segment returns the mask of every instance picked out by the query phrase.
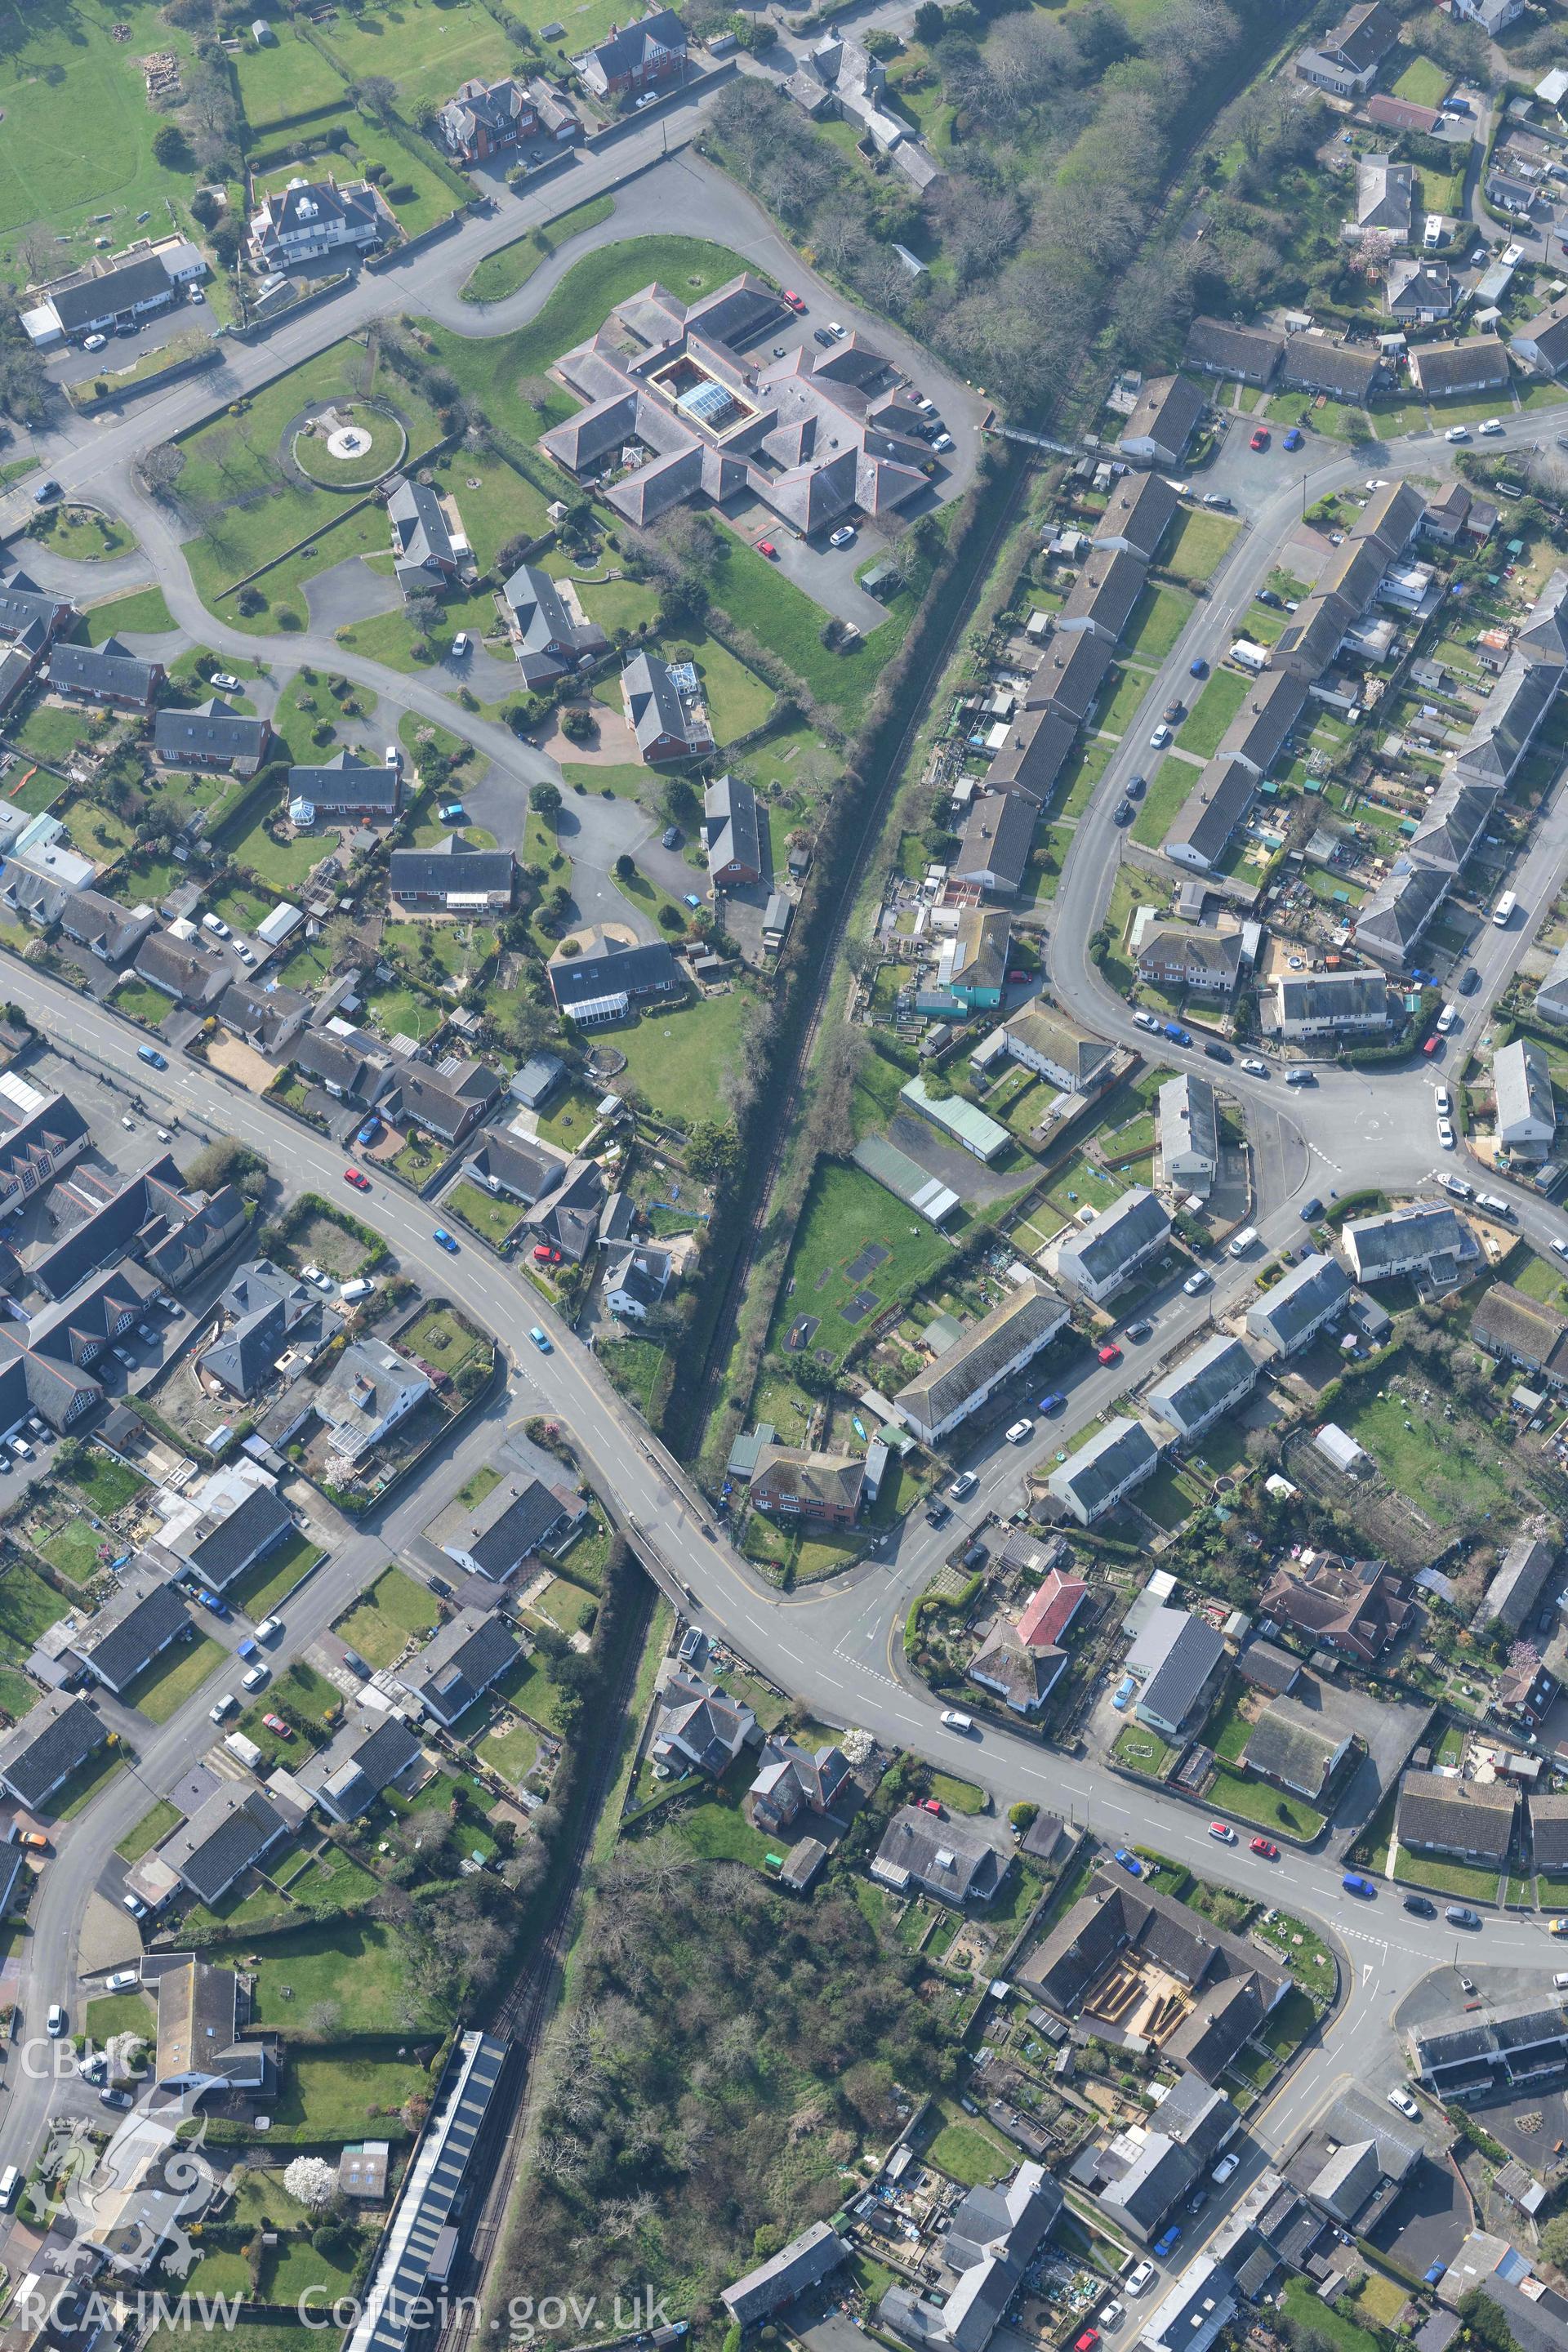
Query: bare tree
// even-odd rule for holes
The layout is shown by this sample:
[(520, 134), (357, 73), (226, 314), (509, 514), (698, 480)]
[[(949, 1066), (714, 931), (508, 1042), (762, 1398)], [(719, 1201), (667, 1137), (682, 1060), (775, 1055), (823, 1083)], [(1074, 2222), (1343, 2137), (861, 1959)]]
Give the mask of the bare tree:
[(184, 452), (176, 445), (167, 441), (153, 444), (141, 453), (137, 460), (137, 473), (143, 486), (151, 496), (161, 500), (169, 500), (185, 464)]

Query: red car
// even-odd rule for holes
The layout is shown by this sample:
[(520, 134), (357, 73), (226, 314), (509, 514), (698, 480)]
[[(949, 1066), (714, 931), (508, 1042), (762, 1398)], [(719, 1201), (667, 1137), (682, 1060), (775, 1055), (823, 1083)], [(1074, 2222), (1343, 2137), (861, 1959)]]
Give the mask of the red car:
[(1073, 2352), (1096, 2352), (1096, 2347), (1100, 2344), (1100, 2331), (1096, 2327), (1090, 2326), (1083, 2331), (1076, 2340), (1073, 2348)]
[(272, 1713), (268, 1713), (262, 1717), (266, 1727), (286, 1740), (293, 1737), (292, 1729), (281, 1717)]
[(1257, 1836), (1250, 1843), (1250, 1851), (1272, 1861), (1279, 1859), (1279, 1850), (1278, 1845), (1263, 1836)]
[(1265, 450), (1269, 445), (1270, 436), (1268, 427), (1259, 427), (1252, 434), (1249, 446), (1254, 452)]
[(942, 1810), (940, 1801), (931, 1797), (920, 1801), (925, 1811), (941, 1818)]
[(1443, 1041), (1439, 1035), (1434, 1034), (1425, 1041), (1422, 1049), (1424, 1055), (1432, 1056), (1441, 1053)]
[(772, 561), (778, 561), (776, 545), (769, 540), (762, 540), (756, 542), (757, 551)]
[(1111, 1366), (1121, 1360), (1122, 1352), (1119, 1345), (1113, 1342), (1109, 1342), (1098, 1349), (1098, 1360), (1103, 1366)]
[(351, 1168), (344, 1171), (344, 1181), (358, 1191), (368, 1192), (372, 1189), (369, 1181), (362, 1172), (355, 1169)]
[(542, 1244), (533, 1247), (532, 1255), (535, 1262), (544, 1265), (552, 1265), (561, 1263), (561, 1252), (550, 1245)]
[(805, 312), (807, 306), (802, 298), (795, 291), (784, 289), (780, 298), (786, 306), (798, 314)]

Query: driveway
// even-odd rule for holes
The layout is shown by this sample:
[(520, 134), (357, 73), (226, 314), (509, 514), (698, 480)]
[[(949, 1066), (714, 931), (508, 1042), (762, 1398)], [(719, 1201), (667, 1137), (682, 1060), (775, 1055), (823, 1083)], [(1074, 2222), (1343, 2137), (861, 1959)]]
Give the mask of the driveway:
[(312, 627), (331, 631), (399, 608), (404, 598), (395, 580), (372, 572), (361, 557), (355, 554), (307, 581), (305, 593)]

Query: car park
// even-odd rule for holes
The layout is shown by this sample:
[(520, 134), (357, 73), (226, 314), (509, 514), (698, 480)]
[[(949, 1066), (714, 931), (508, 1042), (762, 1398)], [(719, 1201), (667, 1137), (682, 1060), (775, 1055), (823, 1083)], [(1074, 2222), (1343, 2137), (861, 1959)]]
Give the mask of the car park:
[(1005, 1433), (1006, 1443), (1015, 1444), (1023, 1444), (1032, 1432), (1033, 1423), (1031, 1419), (1024, 1416), (1008, 1427)]

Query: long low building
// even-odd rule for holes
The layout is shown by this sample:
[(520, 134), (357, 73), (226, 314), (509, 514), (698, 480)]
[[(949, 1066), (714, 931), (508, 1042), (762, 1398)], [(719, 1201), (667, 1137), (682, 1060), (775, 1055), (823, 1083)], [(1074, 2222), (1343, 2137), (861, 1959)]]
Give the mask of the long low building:
[(892, 1402), (899, 1419), (925, 1444), (935, 1445), (1052, 1340), (1069, 1318), (1068, 1304), (1047, 1285), (1031, 1277), (899, 1391)]

